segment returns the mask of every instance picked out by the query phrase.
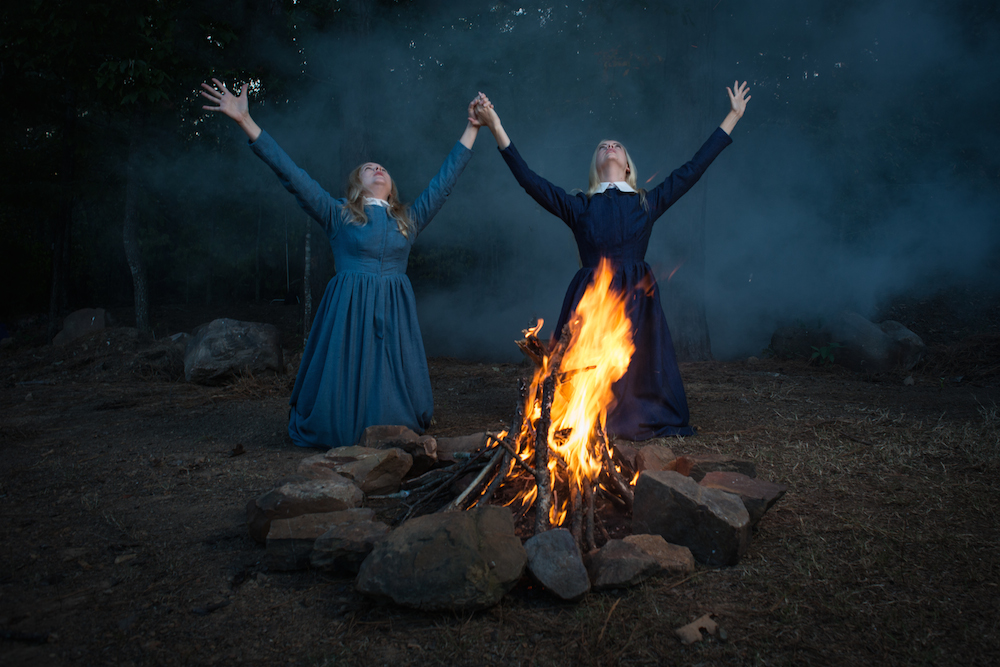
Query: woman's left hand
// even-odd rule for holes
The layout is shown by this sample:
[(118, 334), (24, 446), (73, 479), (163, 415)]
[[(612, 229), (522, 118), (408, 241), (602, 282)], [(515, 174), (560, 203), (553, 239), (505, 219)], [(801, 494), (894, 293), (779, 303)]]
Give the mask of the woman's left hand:
[(741, 118), (745, 111), (747, 102), (751, 99), (749, 92), (749, 88), (746, 81), (741, 84), (736, 80), (732, 88), (728, 87), (726, 89), (730, 100), (732, 113), (736, 114), (737, 118)]

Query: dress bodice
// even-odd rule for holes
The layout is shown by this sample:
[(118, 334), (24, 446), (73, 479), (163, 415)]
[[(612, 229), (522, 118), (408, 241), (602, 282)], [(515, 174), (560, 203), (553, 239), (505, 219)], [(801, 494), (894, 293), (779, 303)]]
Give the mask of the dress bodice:
[(347, 221), (344, 215), (346, 199), (333, 197), (303, 170), (296, 165), (267, 132), (263, 132), (250, 147), (276, 173), (284, 187), (295, 196), (302, 208), (322, 226), (328, 237), (334, 254), (335, 264), (338, 273), (347, 271), (385, 276), (405, 274), (409, 253), (415, 236), (421, 232), (443, 205), (472, 154), (471, 150), (457, 142), (428, 186), (414, 201), (409, 210), (416, 231), (408, 238), (400, 232), (396, 221), (388, 216), (386, 208), (376, 205), (365, 205), (367, 222), (360, 224)]

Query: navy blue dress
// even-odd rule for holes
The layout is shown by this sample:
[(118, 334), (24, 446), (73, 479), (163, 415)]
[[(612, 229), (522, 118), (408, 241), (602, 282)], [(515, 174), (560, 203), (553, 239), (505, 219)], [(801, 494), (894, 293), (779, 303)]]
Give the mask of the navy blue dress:
[(564, 221), (574, 233), (582, 264), (569, 286), (552, 337), (556, 340), (591, 281), (601, 258), (609, 258), (615, 267), (614, 287), (628, 294), (627, 313), (632, 323), (635, 349), (628, 371), (613, 387), (616, 403), (609, 411), (606, 428), (611, 436), (638, 441), (673, 435), (691, 435), (695, 432), (689, 424), (689, 411), (670, 333), (660, 302), (659, 291), (650, 267), (644, 260), (653, 224), (663, 213), (696, 183), (710, 164), (733, 140), (719, 127), (690, 161), (670, 174), (663, 182), (646, 194), (647, 209), (642, 207), (639, 194), (622, 192), (613, 188), (590, 197), (583, 193), (572, 195), (532, 172), (511, 143), (501, 154), (520, 185), (541, 206)]
[[(345, 222), (342, 214), (347, 200), (332, 197), (290, 159), (265, 131), (250, 147), (278, 176), (284, 187), (296, 197), (301, 207), (324, 228), (333, 250), (336, 270), (317, 309), (290, 400), (289, 434), (296, 445), (325, 448), (355, 445), (364, 429), (372, 425), (403, 425), (422, 433), (432, 418), (433, 402), (429, 373), (411, 285), (405, 273), (413, 239), (406, 239), (382, 206), (365, 206), (368, 223), (361, 225)], [(473, 153), (457, 142), (439, 172), (409, 208), (418, 232), (423, 230), (445, 201)]]

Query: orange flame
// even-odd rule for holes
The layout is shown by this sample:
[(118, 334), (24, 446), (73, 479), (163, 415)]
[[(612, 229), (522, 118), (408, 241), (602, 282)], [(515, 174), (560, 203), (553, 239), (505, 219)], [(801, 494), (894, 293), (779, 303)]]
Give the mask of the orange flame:
[[(536, 371), (524, 410), (526, 422), (532, 423), (541, 416), (540, 388), (547, 377), (556, 372), (556, 389), (551, 410), (551, 425), (547, 435), (551, 456), (549, 464), (551, 478), (563, 480), (570, 488), (578, 491), (595, 483), (602, 470), (604, 442), (598, 442), (597, 433), (603, 431), (608, 410), (615, 401), (611, 386), (627, 371), (634, 349), (631, 324), (626, 314), (626, 295), (611, 286), (614, 272), (609, 260), (601, 260), (593, 279), (569, 321), (572, 332), (558, 368), (550, 368), (556, 350), (550, 351)], [(561, 525), (568, 513), (571, 493), (555, 492), (550, 517), (553, 525)], [(523, 505), (533, 501), (538, 491), (531, 485), (522, 500)], [(529, 460), (533, 449), (529, 438), (524, 438), (525, 446), (520, 453)], [(541, 322), (531, 331), (538, 332)]]
[(670, 281), (674, 275), (685, 263), (686, 259), (680, 261), (673, 269), (669, 274), (667, 280)]

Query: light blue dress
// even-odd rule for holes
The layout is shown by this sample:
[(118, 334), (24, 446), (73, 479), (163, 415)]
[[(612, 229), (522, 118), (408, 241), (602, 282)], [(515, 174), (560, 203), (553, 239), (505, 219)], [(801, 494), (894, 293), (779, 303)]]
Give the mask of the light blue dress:
[[(368, 222), (361, 226), (344, 221), (345, 199), (333, 197), (296, 165), (265, 131), (249, 146), (277, 174), (284, 187), (296, 197), (301, 207), (324, 228), (333, 250), (336, 271), (319, 303), (290, 400), (289, 434), (297, 446), (329, 448), (354, 445), (365, 428), (372, 425), (404, 425), (420, 433), (429, 425), (433, 412), (433, 398), (412, 287), (405, 273), (412, 242), (398, 231), (397, 224), (381, 206), (365, 206)], [(441, 208), (473, 152), (457, 142), (436, 176), (411, 205), (410, 213), (419, 234)]]

